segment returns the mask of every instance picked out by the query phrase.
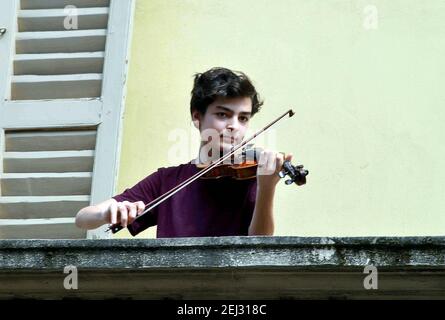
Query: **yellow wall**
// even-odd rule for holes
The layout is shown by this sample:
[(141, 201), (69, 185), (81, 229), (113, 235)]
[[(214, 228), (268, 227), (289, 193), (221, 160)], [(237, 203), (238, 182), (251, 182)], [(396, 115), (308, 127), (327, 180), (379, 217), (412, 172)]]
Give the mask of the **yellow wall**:
[[(310, 171), (307, 185), (302, 187), (279, 185), (276, 197), (276, 234), (308, 236), (423, 235), (445, 234), (445, 135), (443, 127), (445, 120), (445, 2), (441, 0), (348, 1), (258, 0), (226, 1), (204, 0), (138, 0), (136, 9), (129, 77), (118, 192), (132, 185), (159, 167), (167, 165), (168, 150), (173, 144), (167, 137), (174, 128), (191, 129), (188, 109), (193, 74), (215, 66), (223, 66), (246, 72), (253, 80), (265, 100), (263, 110), (253, 118), (253, 127), (258, 129), (291, 106), (297, 115), (284, 123), (276, 130), (277, 149), (295, 154), (295, 163), (303, 163)], [(363, 21), (370, 18), (369, 3), (378, 9), (378, 29), (366, 29)]]

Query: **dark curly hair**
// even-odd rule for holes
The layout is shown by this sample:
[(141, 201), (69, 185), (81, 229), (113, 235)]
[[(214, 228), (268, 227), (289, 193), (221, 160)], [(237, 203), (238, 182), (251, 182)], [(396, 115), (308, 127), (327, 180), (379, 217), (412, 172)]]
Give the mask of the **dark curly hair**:
[(216, 67), (202, 73), (197, 73), (194, 77), (194, 86), (191, 92), (190, 111), (191, 113), (196, 110), (205, 115), (208, 106), (218, 98), (230, 98), (247, 97), (251, 98), (252, 104), (252, 116), (259, 111), (264, 102), (260, 100), (259, 95), (249, 78), (242, 72), (238, 71), (233, 71), (226, 68)]

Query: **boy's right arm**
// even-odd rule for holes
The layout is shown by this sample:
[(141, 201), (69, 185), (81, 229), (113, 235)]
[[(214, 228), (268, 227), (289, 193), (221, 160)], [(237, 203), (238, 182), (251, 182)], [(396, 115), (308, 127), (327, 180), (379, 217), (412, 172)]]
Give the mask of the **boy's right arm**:
[(75, 221), (77, 227), (84, 229), (94, 229), (106, 224), (120, 224), (125, 228), (127, 225), (132, 223), (136, 217), (142, 213), (145, 207), (144, 203), (140, 201), (132, 203), (127, 201), (119, 202), (112, 198), (95, 205), (88, 206), (82, 209), (77, 213)]

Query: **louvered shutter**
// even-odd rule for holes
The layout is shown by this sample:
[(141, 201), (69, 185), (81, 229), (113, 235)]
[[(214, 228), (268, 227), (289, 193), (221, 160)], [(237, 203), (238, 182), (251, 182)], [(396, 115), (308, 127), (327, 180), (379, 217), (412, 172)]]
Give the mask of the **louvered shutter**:
[[(85, 238), (86, 232), (74, 226), (74, 216), (80, 208), (108, 199), (115, 191), (120, 140), (120, 134), (132, 15), (134, 2), (127, 0), (11, 0), (0, 3), (0, 28), (7, 28), (0, 41), (0, 158), (0, 238)], [(78, 30), (66, 30), (64, 24), (68, 13), (77, 13)], [(88, 232), (88, 238), (104, 238), (109, 236), (104, 227)], [(75, 6), (75, 11), (64, 10), (66, 5)]]

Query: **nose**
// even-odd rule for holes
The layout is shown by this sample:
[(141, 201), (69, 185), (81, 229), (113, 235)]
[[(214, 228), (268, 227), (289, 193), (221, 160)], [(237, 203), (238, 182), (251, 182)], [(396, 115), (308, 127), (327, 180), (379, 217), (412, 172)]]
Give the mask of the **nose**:
[(231, 117), (227, 123), (227, 124), (226, 128), (232, 132), (238, 130), (239, 126), (239, 122), (237, 117), (236, 116), (232, 116), (234, 117)]

